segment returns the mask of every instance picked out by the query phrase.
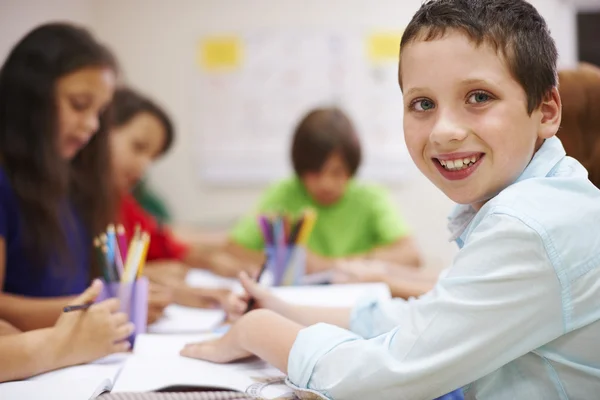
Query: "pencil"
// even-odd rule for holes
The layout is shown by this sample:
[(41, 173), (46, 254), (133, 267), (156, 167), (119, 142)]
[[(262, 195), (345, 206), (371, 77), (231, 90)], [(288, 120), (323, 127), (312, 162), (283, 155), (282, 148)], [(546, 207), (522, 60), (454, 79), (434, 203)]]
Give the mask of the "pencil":
[(296, 243), (303, 245), (307, 243), (316, 221), (317, 215), (313, 210), (306, 210), (305, 217), (296, 241)]
[(138, 261), (137, 272), (137, 278), (141, 277), (146, 261), (148, 251), (150, 242), (150, 235), (146, 232), (144, 231), (141, 236), (142, 246), (142, 248), (140, 256)]
[(105, 265), (106, 270), (108, 271), (108, 275), (110, 276), (110, 281), (108, 282), (117, 282), (118, 280), (118, 274), (115, 268), (114, 267), (113, 269), (114, 265), (110, 260), (108, 255), (109, 251), (109, 248), (107, 244), (103, 244), (101, 247), (101, 251), (104, 257)]
[(68, 312), (80, 310), (85, 310), (89, 308), (89, 307), (95, 303), (88, 303), (77, 305), (73, 305), (67, 306), (63, 308), (63, 312)]
[(118, 242), (118, 246), (122, 262), (123, 263), (124, 263), (127, 257), (127, 239), (125, 233), (125, 229), (123, 225), (119, 224), (116, 231)]
[[(260, 270), (256, 280), (259, 284), (260, 280), (260, 279), (268, 264), (269, 258), (267, 255), (263, 264)], [(251, 297), (248, 302), (247, 307), (245, 313), (249, 312), (250, 311), (254, 308), (256, 301), (253, 297)]]
[(264, 241), (267, 246), (272, 244), (272, 240), (270, 223), (267, 217), (263, 215), (261, 215), (258, 219), (259, 226), (261, 230), (264, 240)]
[(107, 238), (108, 252), (109, 260), (112, 264), (113, 263), (115, 262), (116, 252), (117, 252), (116, 245), (116, 235), (115, 228), (113, 224), (109, 224), (106, 232)]
[(295, 245), (301, 228), (304, 222), (305, 217), (303, 214), (293, 225), (291, 229), (288, 241), (288, 244), (293, 245)]
[[(124, 272), (121, 278), (121, 282), (129, 282), (129, 279), (132, 274), (132, 268), (134, 268), (134, 263), (136, 263), (137, 251), (139, 239), (139, 224), (136, 228), (136, 234), (131, 238), (127, 252), (127, 257), (125, 261), (124, 268)], [(135, 277), (135, 271), (133, 275)]]

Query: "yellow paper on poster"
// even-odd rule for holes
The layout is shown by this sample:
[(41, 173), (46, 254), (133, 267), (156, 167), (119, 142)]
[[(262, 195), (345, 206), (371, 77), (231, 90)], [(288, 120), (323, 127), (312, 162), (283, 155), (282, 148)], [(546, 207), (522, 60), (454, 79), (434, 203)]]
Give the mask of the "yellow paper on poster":
[(235, 36), (220, 36), (216, 37), (210, 37), (200, 40), (199, 47), (197, 53), (197, 65), (202, 68), (210, 71), (221, 70), (228, 70), (237, 68), (241, 65), (242, 51), (242, 42), (240, 38)]
[(369, 35), (367, 43), (367, 53), (370, 61), (375, 62), (384, 62), (393, 61), (397, 62), (399, 59), (400, 44), (402, 36), (402, 32), (386, 32), (382, 33), (376, 33)]

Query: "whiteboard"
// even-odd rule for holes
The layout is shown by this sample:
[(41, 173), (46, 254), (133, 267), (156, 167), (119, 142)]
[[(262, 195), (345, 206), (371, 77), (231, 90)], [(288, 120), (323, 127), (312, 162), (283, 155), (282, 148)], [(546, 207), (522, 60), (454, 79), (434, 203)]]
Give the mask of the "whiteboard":
[(239, 49), (239, 57), (234, 60), (228, 55), (222, 55), (223, 68), (212, 68), (205, 59), (205, 66), (199, 60), (193, 81), (194, 129), (199, 177), (205, 182), (221, 185), (263, 184), (288, 176), (292, 171), (290, 159), (290, 144), (295, 126), (310, 109), (320, 106), (337, 106), (346, 111), (358, 130), (363, 149), (363, 163), (358, 173), (359, 177), (382, 182), (396, 182), (406, 179), (413, 169), (403, 138), (402, 127), (402, 98), (397, 79), (397, 51), (399, 44), (392, 43), (395, 57), (373, 54), (373, 30), (357, 29), (331, 30), (264, 28), (231, 34), (217, 32), (200, 38), (198, 47), (226, 35)]

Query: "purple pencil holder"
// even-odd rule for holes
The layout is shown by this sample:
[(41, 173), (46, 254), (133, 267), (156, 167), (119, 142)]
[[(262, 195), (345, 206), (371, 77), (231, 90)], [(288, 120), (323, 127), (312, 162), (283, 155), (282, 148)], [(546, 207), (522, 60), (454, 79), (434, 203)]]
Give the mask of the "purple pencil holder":
[(300, 245), (288, 246), (283, 247), (267, 246), (265, 252), (267, 259), (267, 270), (273, 275), (273, 286), (291, 286), (301, 284), (303, 278), (305, 274), (306, 266), (306, 248)]
[(95, 302), (99, 302), (113, 297), (119, 299), (120, 305), (120, 311), (126, 313), (129, 317), (129, 321), (133, 323), (135, 328), (133, 333), (128, 339), (133, 348), (135, 338), (138, 334), (145, 333), (147, 329), (148, 299), (149, 282), (146, 277), (139, 277), (136, 281), (127, 283), (115, 282), (107, 283), (103, 280), (103, 289)]

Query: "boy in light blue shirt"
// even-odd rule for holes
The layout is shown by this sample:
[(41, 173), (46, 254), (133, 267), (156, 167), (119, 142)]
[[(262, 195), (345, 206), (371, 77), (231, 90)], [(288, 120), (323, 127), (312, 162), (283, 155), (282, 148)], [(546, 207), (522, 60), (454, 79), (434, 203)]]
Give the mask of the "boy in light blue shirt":
[[(592, 399), (600, 394), (600, 191), (589, 182), (586, 170), (575, 160), (566, 156), (560, 140), (554, 136), (561, 122), (561, 102), (557, 89), (556, 67), (557, 51), (544, 20), (532, 5), (523, 0), (440, 0), (425, 2), (405, 30), (401, 45), (399, 80), (405, 103), (404, 132), (409, 153), (420, 170), (450, 198), (459, 204), (450, 218), (450, 231), (460, 250), (450, 268), (443, 273), (432, 291), (418, 298), (384, 302), (366, 299), (351, 310), (290, 306), (242, 276), (242, 284), (264, 309), (245, 313), (225, 336), (217, 340), (187, 346), (181, 354), (222, 363), (255, 354), (288, 373), (289, 384), (317, 398), (342, 399), (431, 399), (462, 387), (466, 399)], [(242, 303), (232, 303), (232, 309), (240, 310)]]

